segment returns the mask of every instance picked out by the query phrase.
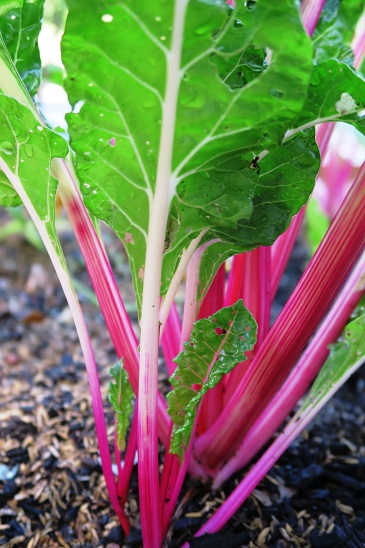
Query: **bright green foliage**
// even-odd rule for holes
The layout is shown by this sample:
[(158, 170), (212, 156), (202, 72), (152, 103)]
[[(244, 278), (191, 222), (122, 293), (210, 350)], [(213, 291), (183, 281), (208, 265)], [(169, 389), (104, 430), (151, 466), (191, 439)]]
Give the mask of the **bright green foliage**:
[(331, 352), (314, 383), (309, 395), (306, 399), (298, 413), (300, 416), (308, 407), (313, 407), (318, 404), (335, 388), (342, 385), (347, 379), (365, 360), (365, 313), (348, 323), (341, 338), (334, 344), (330, 346)]
[[(54, 207), (57, 182), (51, 175), (51, 158), (67, 156), (68, 150), (68, 145), (62, 138), (50, 130), (41, 125), (33, 113), (14, 99), (0, 94), (0, 125), (1, 129), (0, 150), (0, 157), (6, 165), (14, 179), (19, 182), (47, 231), (59, 256), (63, 256), (54, 226), (54, 220), (55, 214)], [(15, 192), (12, 185), (1, 171), (2, 177), (0, 183), (0, 205), (13, 205), (14, 201), (13, 196)]]
[(330, 224), (330, 220), (321, 208), (319, 203), (316, 198), (312, 197), (309, 202), (306, 211), (306, 221), (307, 227), (306, 234), (309, 246), (310, 255), (314, 254), (323, 238)]
[[(176, 73), (178, 79), (176, 125), (175, 134), (167, 137), (174, 144), (170, 183), (172, 202), (166, 237), (162, 293), (166, 291), (183, 250), (203, 229), (234, 228), (234, 223), (250, 217), (257, 175), (249, 166), (256, 155), (279, 144), (285, 132), (300, 112), (305, 97), (310, 76), (312, 53), (310, 42), (301, 25), (297, 6), (290, 0), (278, 3), (267, 0), (240, 4), (236, 11), (228, 8), (224, 0), (187, 0), (180, 66)], [(80, 112), (68, 116), (72, 146), (77, 151), (76, 164), (86, 204), (93, 213), (113, 227), (124, 242), (130, 261), (139, 306), (143, 283), (143, 272), (150, 207), (154, 191), (158, 157), (168, 144), (159, 142), (163, 111), (171, 106), (165, 99), (166, 77), (176, 54), (171, 52), (174, 2), (165, 0), (156, 4), (143, 0), (136, 6), (131, 2), (90, 0), (87, 11), (82, 0), (70, 0), (66, 32), (63, 42), (63, 59), (68, 73), (67, 88), (71, 103), (83, 102)], [(272, 49), (275, 62), (266, 65), (265, 47)], [(206, 239), (214, 237), (214, 231), (207, 233)], [(229, 200), (223, 196), (229, 192)]]
[(244, 353), (252, 349), (256, 341), (257, 326), (253, 317), (245, 307), (241, 299), (231, 307), (223, 308), (209, 318), (197, 321), (194, 325), (189, 342), (184, 343), (184, 351), (180, 353), (174, 361), (179, 365), (170, 379), (171, 384), (175, 388), (167, 396), (169, 403), (168, 412), (174, 423), (170, 451), (183, 456), (183, 449), (188, 447), (194, 423), (202, 398), (208, 390), (215, 387), (225, 374), (229, 373), (238, 364), (246, 359)]
[(313, 35), (313, 44), (315, 48), (314, 60), (316, 64), (329, 59), (334, 59), (352, 66), (354, 57), (350, 44), (352, 39), (355, 26), (364, 9), (364, 0), (327, 0), (321, 14), (321, 16)]
[(114, 377), (114, 382), (110, 382), (108, 386), (108, 397), (113, 407), (116, 414), (116, 431), (117, 445), (119, 450), (124, 450), (126, 434), (129, 426), (130, 417), (133, 410), (132, 399), (134, 394), (129, 381), (127, 372), (123, 368), (123, 361), (121, 360), (114, 365), (110, 370), (110, 374)]
[(38, 46), (38, 37), (41, 27), (43, 15), (44, 0), (2, 0), (0, 7), (0, 30), (10, 55), (22, 79), (30, 94), (34, 96), (38, 89), (40, 83), (41, 73), (41, 63)]
[(313, 68), (313, 72), (307, 100), (300, 117), (296, 122), (296, 127), (301, 127), (307, 124), (312, 126), (323, 122), (334, 121), (345, 121), (353, 124), (361, 130), (364, 125), (365, 118), (363, 113), (365, 106), (365, 82), (348, 66), (335, 60), (329, 60), (321, 63)]
[(235, 229), (215, 231), (215, 237), (220, 240), (207, 247), (203, 254), (201, 263), (198, 301), (202, 300), (218, 268), (227, 258), (236, 253), (250, 250), (260, 245), (271, 245), (281, 233), (287, 229), (292, 218), (307, 200), (312, 191), (316, 175), (319, 168), (319, 152), (315, 141), (313, 129), (296, 135), (268, 154), (259, 163), (260, 173), (253, 200), (253, 211), (251, 216), (248, 220), (240, 219)]

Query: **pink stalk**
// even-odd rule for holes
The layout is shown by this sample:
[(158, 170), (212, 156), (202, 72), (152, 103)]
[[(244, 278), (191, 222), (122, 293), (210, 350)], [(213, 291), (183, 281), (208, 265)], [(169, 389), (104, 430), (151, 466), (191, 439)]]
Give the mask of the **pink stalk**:
[[(138, 393), (138, 379), (139, 357), (137, 346), (137, 340), (128, 315), (126, 311), (114, 278), (109, 261), (93, 226), (80, 194), (73, 180), (72, 174), (64, 162), (58, 161), (53, 170), (60, 182), (59, 191), (64, 206), (74, 230), (93, 286), (111, 338), (119, 358), (123, 358), (134, 393)], [(170, 420), (166, 412), (166, 405), (163, 399), (159, 394), (159, 432), (162, 443), (167, 446)]]
[(181, 323), (175, 303), (174, 303), (171, 309), (166, 322), (164, 331), (161, 339), (161, 343), (166, 366), (167, 367), (168, 375), (171, 376), (175, 370), (176, 364), (172, 361), (176, 357), (180, 350)]
[[(271, 289), (271, 299), (274, 300), (279, 284), (286, 267), (293, 248), (305, 217), (306, 205), (301, 208), (298, 214), (294, 216), (288, 229), (282, 234), (278, 238), (271, 248), (272, 250)], [(324, 158), (330, 138), (333, 132), (336, 123), (330, 122), (331, 123), (320, 124), (317, 129), (316, 136), (317, 143), (320, 151), (321, 157)]]
[(271, 297), (270, 288), (270, 273), (271, 251), (271, 247), (260, 247), (246, 253), (245, 266), (243, 273), (243, 290), (241, 295), (245, 305), (250, 311), (254, 317), (258, 325), (258, 335), (255, 347), (252, 352), (247, 353), (248, 360), (237, 365), (227, 377), (225, 382), (226, 390), (224, 401), (227, 403), (248, 369), (253, 358), (262, 344), (269, 330), (270, 324)]
[(357, 70), (360, 68), (364, 58), (365, 52), (365, 18), (363, 14), (359, 21), (358, 27), (356, 28), (356, 32), (355, 37), (352, 44), (352, 48), (354, 53), (354, 66)]
[[(294, 440), (304, 429), (344, 383), (363, 363), (363, 356), (360, 356), (359, 360), (341, 377), (340, 381), (335, 383), (322, 399), (314, 401), (303, 411), (299, 411), (288, 424), (285, 429), (248, 473), (238, 486), (218, 510), (198, 532), (193, 536), (198, 537), (206, 533), (211, 534), (220, 530), (234, 514), (252, 492), (253, 490), (268, 472)], [(182, 548), (186, 548), (190, 545), (186, 543)]]
[(132, 425), (126, 450), (125, 456), (124, 463), (121, 473), (118, 477), (118, 482), (117, 489), (118, 495), (123, 504), (125, 503), (127, 498), (128, 489), (134, 465), (137, 448), (137, 430), (138, 408), (138, 404), (136, 404), (132, 421)]
[[(280, 236), (272, 247), (272, 265), (271, 288), (271, 298), (274, 299), (282, 276), (284, 272), (296, 239), (298, 235), (304, 219), (306, 206), (303, 206), (299, 212), (293, 219), (288, 229)], [(326, 0), (303, 0), (301, 7), (303, 24), (309, 36), (312, 37), (314, 31), (318, 21)], [(323, 158), (333, 131), (335, 123), (332, 122), (319, 125), (316, 134), (316, 138), (322, 158)]]
[[(176, 455), (167, 452), (165, 455), (164, 465), (162, 474), (160, 492), (160, 504), (162, 519), (162, 531), (163, 539), (166, 534), (189, 464), (199, 468), (192, 458), (192, 447), (196, 429), (195, 425), (189, 446), (181, 463)], [(190, 337), (191, 331), (198, 312), (197, 294), (198, 290), (199, 272), (202, 254), (210, 243), (207, 243), (194, 253), (187, 267), (184, 312), (179, 351), (183, 350), (184, 344)], [(220, 279), (219, 288), (223, 285)]]
[(150, 203), (148, 235), (147, 239), (142, 302), (140, 354), (140, 366), (138, 400), (138, 451), (139, 491), (142, 531), (144, 544), (150, 548), (161, 548), (161, 524), (159, 512), (159, 478), (157, 418), (158, 370), (160, 296), (162, 267), (166, 229), (169, 212), (171, 189), (173, 149), (180, 80), (181, 60), (185, 18), (188, 0), (181, 0), (175, 3), (170, 50), (166, 56), (166, 86), (164, 96), (164, 107), (162, 113), (159, 152), (153, 197)]
[[(198, 428), (200, 434), (209, 428), (215, 421), (217, 419), (223, 408), (223, 392), (224, 388), (223, 383), (219, 383), (216, 387), (206, 393), (203, 399)], [(206, 295), (198, 314), (198, 319), (207, 318), (219, 310), (224, 306), (225, 269), (225, 262), (220, 267)]]
[(275, 297), (283, 274), (285, 270), (290, 256), (304, 219), (306, 210), (306, 206), (303, 206), (297, 215), (294, 216), (288, 229), (282, 234), (278, 238), (271, 248), (272, 249), (271, 274), (271, 300), (273, 301)]
[[(197, 420), (196, 419), (192, 432), (188, 448), (184, 455), (181, 465), (176, 455), (169, 455), (170, 459), (169, 460), (169, 470), (168, 479), (169, 477), (168, 487), (165, 491), (165, 497), (162, 501), (163, 505), (162, 524), (162, 530), (163, 538), (166, 536), (176, 505), (186, 474), (192, 454), (193, 443), (196, 433)], [(197, 418), (199, 414), (199, 410), (197, 411)]]
[(226, 293), (224, 306), (232, 306), (238, 299), (242, 298), (243, 294), (243, 283), (246, 260), (246, 253), (242, 253), (234, 256), (232, 260), (231, 268), (229, 274)]
[(196, 455), (210, 467), (214, 468), (236, 450), (240, 441), (278, 389), (331, 304), (341, 286), (363, 250), (365, 243), (365, 210), (362, 206), (365, 199), (365, 164), (363, 164), (355, 181), (328, 230), (323, 240), (308, 266), (297, 286), (262, 345), (243, 380), (237, 388), (232, 398), (213, 427), (203, 434), (196, 442)]
[(301, 5), (302, 17), (303, 26), (304, 26), (309, 36), (312, 37), (320, 16), (323, 8), (327, 0), (303, 0)]
[(183, 350), (184, 342), (188, 340), (190, 336), (192, 328), (197, 316), (198, 308), (197, 298), (199, 279), (199, 274), (201, 259), (201, 257), (208, 244), (205, 244), (195, 252), (190, 261), (187, 268), (186, 275), (185, 297), (183, 318), (180, 342), (180, 351)]
[(270, 307), (271, 303), (270, 292), (270, 279), (271, 251), (270, 247), (259, 247), (247, 253), (246, 262), (246, 268), (244, 273), (243, 292), (243, 301), (254, 317), (258, 325), (258, 336), (254, 352), (257, 352), (266, 337), (269, 330), (270, 320)]
[[(196, 433), (197, 427), (201, 420), (201, 414), (204, 403), (204, 398), (197, 410), (191, 435), (188, 447), (184, 455), (182, 465), (177, 469), (177, 459), (174, 461), (169, 460), (169, 476), (168, 488), (164, 488), (163, 495), (167, 498), (162, 500), (162, 504), (164, 504), (163, 527), (163, 533), (165, 534), (176, 504), (192, 455), (193, 444)], [(204, 385), (207, 380), (211, 370), (224, 346), (227, 334), (222, 340), (219, 347), (216, 351), (209, 365), (207, 373), (203, 383)], [(221, 300), (223, 300), (223, 294), (222, 279), (218, 279), (216, 284), (219, 288), (219, 293), (221, 293)], [(225, 269), (223, 264), (218, 273), (219, 278), (225, 278)], [(206, 304), (210, 306), (212, 305), (212, 301), (208, 300)], [(174, 476), (174, 481), (172, 484), (171, 480)]]
[(222, 483), (238, 470), (244, 467), (274, 434), (304, 394), (319, 371), (329, 353), (328, 345), (336, 340), (342, 331), (349, 317), (365, 290), (364, 284), (358, 284), (365, 272), (365, 252), (361, 257), (326, 317), (290, 375), (273, 399), (248, 432), (236, 455), (220, 470), (215, 479), (214, 484), (215, 489), (219, 488)]
[(72, 314), (79, 339), (85, 362), (90, 387), (93, 411), (103, 473), (105, 478), (107, 490), (114, 510), (126, 534), (129, 532), (129, 524), (127, 516), (118, 499), (115, 479), (112, 470), (112, 465), (106, 427), (98, 373), (89, 336), (86, 325), (78, 299), (72, 287), (68, 273), (58, 254), (43, 222), (39, 217), (28, 195), (25, 191), (18, 176), (11, 172), (6, 163), (0, 157), (0, 167), (22, 200), (40, 235), (57, 274)]
[[(199, 272), (201, 260), (201, 256), (206, 246), (203, 246), (194, 253), (187, 267), (184, 309), (179, 349), (179, 352), (183, 350), (184, 344), (190, 337), (191, 332), (197, 313), (197, 296), (199, 277)], [(175, 507), (180, 490), (176, 493), (175, 487), (177, 478), (182, 476), (180, 474), (181, 466), (178, 457), (166, 451), (161, 479), (160, 494), (160, 505), (162, 520), (162, 539), (166, 535), (171, 516), (171, 507)], [(186, 454), (182, 465), (185, 469)], [(174, 491), (174, 497), (171, 496)]]

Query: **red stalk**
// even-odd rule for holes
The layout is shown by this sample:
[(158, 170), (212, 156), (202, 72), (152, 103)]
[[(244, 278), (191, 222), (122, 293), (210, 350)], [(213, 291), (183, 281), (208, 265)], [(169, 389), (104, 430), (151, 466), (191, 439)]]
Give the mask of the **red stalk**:
[(363, 250), (365, 243), (365, 209), (362, 205), (365, 199), (365, 164), (363, 164), (355, 181), (328, 230), (321, 244), (309, 264), (297, 286), (262, 345), (243, 380), (237, 388), (232, 398), (213, 427), (203, 434), (196, 442), (196, 455), (209, 466), (213, 468), (233, 453), (237, 448), (240, 441), (278, 389), (331, 304), (339, 289)]
[[(62, 201), (74, 230), (76, 238), (78, 242), (96, 295), (109, 332), (118, 357), (123, 359), (134, 392), (138, 393), (138, 379), (139, 357), (137, 346), (138, 342), (116, 284), (109, 261), (96, 233), (76, 185), (73, 183), (71, 173), (67, 169), (69, 176), (67, 183), (60, 172), (56, 172), (60, 180), (59, 190)], [(166, 412), (166, 404), (160, 394), (158, 398), (159, 418), (159, 433), (162, 443), (166, 446), (168, 442), (168, 436), (170, 420)]]

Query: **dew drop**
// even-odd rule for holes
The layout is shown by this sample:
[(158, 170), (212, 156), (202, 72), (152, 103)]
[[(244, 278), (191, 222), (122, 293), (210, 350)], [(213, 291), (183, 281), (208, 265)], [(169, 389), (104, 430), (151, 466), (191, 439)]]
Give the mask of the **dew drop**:
[(161, 41), (165, 41), (166, 40), (166, 36), (162, 36), (160, 37)]
[(161, 17), (160, 16), (156, 16), (155, 19), (158, 23), (159, 22), (161, 21)]
[(86, 188), (90, 188), (90, 184), (86, 183), (84, 183), (84, 187)]
[(100, 117), (104, 117), (104, 113), (100, 113), (99, 117), (100, 115)]
[(247, 0), (244, 5), (248, 9), (246, 10), (253, 11), (256, 7), (256, 0)]
[(103, 14), (101, 18), (101, 20), (105, 23), (111, 23), (113, 20), (113, 16), (109, 14)]
[(37, 126), (37, 130), (42, 131), (43, 131), (43, 127), (39, 125)]
[(150, 145), (150, 141), (146, 140), (145, 143), (146, 145)]
[(10, 142), (6, 141), (5, 141), (0, 144), (0, 152), (2, 152), (7, 155), (9, 155), (13, 154), (14, 150), (14, 148), (13, 146)]
[(11, 20), (15, 20), (16, 19), (16, 15), (12, 15), (10, 18)]
[(25, 154), (30, 158), (32, 158), (34, 155), (34, 150), (32, 145), (26, 144), (25, 143), (24, 148)]

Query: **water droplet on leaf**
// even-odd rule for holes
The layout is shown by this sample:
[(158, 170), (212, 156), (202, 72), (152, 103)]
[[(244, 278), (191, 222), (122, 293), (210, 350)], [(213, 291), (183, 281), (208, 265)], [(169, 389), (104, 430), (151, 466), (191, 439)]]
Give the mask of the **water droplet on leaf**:
[(256, 0), (247, 0), (244, 5), (249, 11), (253, 11), (256, 7)]
[(111, 23), (113, 20), (113, 16), (109, 14), (103, 14), (101, 18), (101, 20), (105, 23)]
[(26, 144), (24, 146), (24, 151), (26, 155), (30, 158), (32, 158), (34, 155), (34, 150), (32, 145)]
[(0, 144), (0, 152), (5, 153), (3, 154), (9, 155), (13, 154), (14, 150), (14, 148), (13, 146), (10, 142), (6, 141), (5, 141)]

